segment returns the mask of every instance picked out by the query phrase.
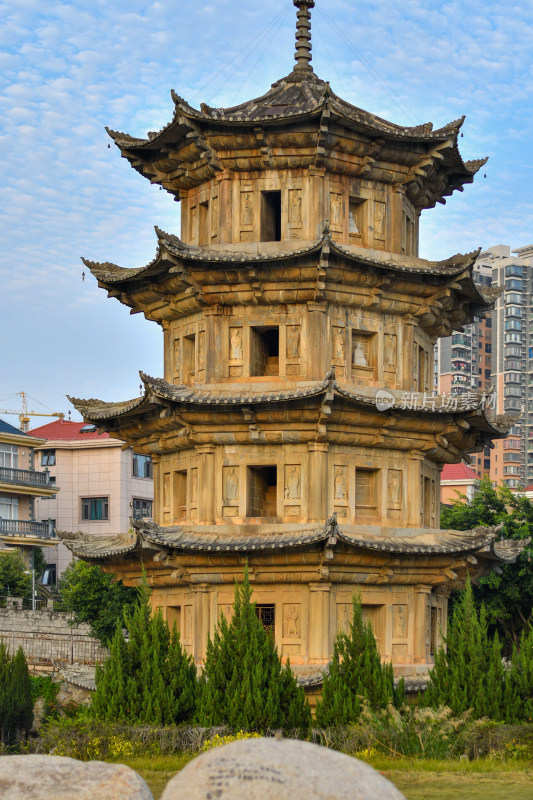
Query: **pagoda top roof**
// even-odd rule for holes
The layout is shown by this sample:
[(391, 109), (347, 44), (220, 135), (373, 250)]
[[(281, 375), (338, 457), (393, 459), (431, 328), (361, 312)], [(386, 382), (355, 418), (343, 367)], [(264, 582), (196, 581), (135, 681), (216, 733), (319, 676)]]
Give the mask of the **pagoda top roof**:
[[(229, 125), (239, 127), (262, 123), (275, 126), (319, 116), (326, 110), (370, 135), (419, 142), (443, 141), (452, 137), (456, 138), (465, 120), (464, 116), (437, 129), (429, 122), (412, 126), (404, 126), (393, 123), (360, 108), (340, 98), (331, 88), (329, 82), (320, 79), (313, 73), (300, 74), (294, 72), (276, 81), (266, 93), (258, 97), (229, 108), (211, 107), (203, 103), (198, 110), (172, 89), (171, 95), (175, 108), (173, 119), (158, 132), (149, 132), (146, 138), (136, 137), (107, 128), (108, 133), (119, 146), (128, 149), (142, 148), (155, 150), (174, 140), (181, 127), (187, 127), (186, 119), (195, 120), (219, 127)], [(488, 159), (465, 162), (467, 169), (474, 174)]]
[[(158, 131), (148, 133), (146, 137), (137, 137), (107, 128), (108, 134), (137, 171), (179, 198), (179, 193), (226, 169), (251, 170), (250, 151), (264, 147), (264, 129), (274, 136), (282, 129), (284, 141), (279, 143), (282, 149), (288, 146), (285, 134), (291, 130), (301, 132), (301, 124), (312, 123), (319, 141), (329, 124), (336, 127), (329, 146), (331, 152), (344, 147), (338, 143), (339, 126), (367, 143), (363, 155), (378, 163), (381, 149), (384, 163), (408, 163), (416, 155), (419, 159), (407, 175), (400, 170), (391, 180), (414, 184), (407, 191), (417, 207), (428, 208), (472, 180), (475, 173), (487, 162), (486, 158), (463, 161), (458, 149), (458, 136), (464, 121), (464, 116), (434, 130), (432, 122), (409, 126), (398, 125), (349, 103), (334, 92), (329, 83), (318, 77), (311, 68), (310, 1), (293, 0), (299, 8), (296, 36), (296, 63), (292, 72), (275, 82), (263, 95), (229, 108), (212, 107), (202, 103), (198, 110), (172, 89), (174, 112), (171, 121)], [(228, 144), (228, 137), (247, 138), (247, 142)], [(242, 149), (240, 157), (230, 157), (229, 152)], [(313, 164), (320, 160), (317, 149)], [(436, 173), (440, 181), (433, 181)]]
[(248, 525), (244, 524), (160, 526), (149, 520), (131, 520), (132, 532), (112, 535), (94, 535), (81, 532), (57, 532), (63, 543), (77, 556), (84, 559), (101, 561), (144, 549), (179, 551), (183, 553), (202, 552), (259, 554), (263, 552), (280, 551), (324, 545), (334, 548), (337, 543), (359, 550), (411, 556), (463, 554), (480, 552), (495, 560), (507, 563), (513, 563), (528, 541), (496, 541), (502, 526), (480, 527), (466, 531), (440, 530), (427, 528), (415, 529), (392, 529), (363, 525), (338, 525), (335, 515), (323, 524)]

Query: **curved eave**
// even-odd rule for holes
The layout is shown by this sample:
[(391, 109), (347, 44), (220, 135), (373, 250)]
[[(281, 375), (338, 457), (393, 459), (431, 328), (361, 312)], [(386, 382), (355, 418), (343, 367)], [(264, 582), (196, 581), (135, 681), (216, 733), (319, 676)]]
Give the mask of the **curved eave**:
[[(170, 384), (161, 379), (154, 379), (140, 372), (145, 389), (145, 396), (121, 403), (107, 403), (95, 399), (85, 400), (74, 398), (69, 399), (85, 420), (110, 431), (112, 425), (130, 422), (133, 417), (140, 419), (145, 415), (160, 414), (164, 408), (177, 411), (192, 408), (217, 412), (225, 409), (232, 410), (244, 407), (258, 408), (271, 405), (302, 403), (314, 398), (327, 397), (329, 404), (333, 405), (336, 399), (361, 407), (372, 412), (376, 411), (376, 396), (350, 390), (346, 386), (337, 383), (330, 372), (323, 381), (288, 391), (215, 391)], [(450, 408), (447, 399), (437, 398), (436, 402), (426, 401), (424, 393), (409, 393), (411, 407), (406, 407), (399, 390), (390, 393), (395, 403), (382, 413), (387, 414), (394, 413), (405, 417), (434, 416), (447, 415), (465, 420), (471, 429), (479, 433), (484, 440), (505, 437), (514, 420), (510, 418), (490, 420), (485, 411), (487, 397), (482, 393), (460, 407)]]
[[(477, 554), (490, 560), (513, 563), (525, 547), (529, 544), (529, 540), (495, 542), (500, 526), (461, 531), (426, 529), (414, 530), (407, 535), (393, 535), (379, 529), (361, 528), (357, 532), (357, 526), (338, 527), (334, 516), (322, 525), (302, 525), (284, 526), (277, 532), (273, 532), (271, 526), (174, 526), (162, 527), (149, 520), (132, 520), (133, 533), (110, 536), (91, 535), (80, 531), (73, 533), (59, 532), (62, 542), (78, 557), (91, 560), (116, 559), (141, 550), (163, 551), (168, 554), (205, 553), (209, 555), (231, 553), (251, 555), (325, 546), (334, 551), (338, 543), (345, 547), (366, 553), (373, 552), (409, 557), (447, 556), (458, 557)], [(250, 532), (246, 527), (256, 529)]]
[(109, 262), (100, 263), (81, 259), (102, 287), (112, 292), (127, 286), (129, 292), (135, 291), (135, 284), (144, 284), (149, 279), (162, 279), (173, 273), (180, 262), (186, 265), (205, 264), (222, 265), (231, 269), (287, 261), (297, 261), (318, 253), (327, 245), (330, 253), (357, 267), (411, 277), (433, 279), (437, 285), (455, 277), (461, 278), (461, 293), (474, 303), (473, 313), (477, 315), (489, 310), (494, 301), (493, 293), (484, 293), (473, 281), (473, 267), (480, 250), (465, 254), (457, 254), (447, 259), (438, 261), (423, 261), (417, 258), (418, 264), (380, 259), (364, 255), (358, 249), (336, 243), (325, 233), (322, 238), (301, 248), (273, 253), (267, 252), (260, 253), (230, 252), (185, 245), (177, 236), (166, 233), (156, 227), (158, 246), (154, 259), (146, 265), (138, 268), (124, 268)]

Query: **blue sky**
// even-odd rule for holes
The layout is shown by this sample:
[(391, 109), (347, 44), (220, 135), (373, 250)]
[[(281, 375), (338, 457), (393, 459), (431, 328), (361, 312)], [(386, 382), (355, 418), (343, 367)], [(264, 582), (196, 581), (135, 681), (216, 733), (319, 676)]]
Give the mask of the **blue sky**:
[[(0, 278), (3, 326), (1, 408), (18, 408), (20, 399), (14, 394), (24, 389), (36, 410), (68, 411), (66, 394), (117, 401), (138, 395), (138, 369), (159, 377), (162, 373), (162, 335), (158, 327), (106, 297), (89, 274), (83, 283), (80, 256), (130, 267), (146, 264), (155, 254), (154, 225), (179, 234), (179, 205), (136, 173), (109, 142), (104, 126), (141, 136), (166, 124), (172, 117), (171, 87), (195, 105), (229, 106), (262, 93), (292, 69), (295, 17), (292, 0), (252, 3), (247, 0), (141, 2), (137, 0), (77, 0), (70, 2), (35, 0), (0, 0), (0, 142), (2, 154), (0, 188)], [(517, 247), (533, 243), (532, 155), (533, 125), (533, 3), (422, 0), (318, 0), (312, 13), (314, 69), (346, 100), (400, 124), (411, 125), (430, 120), (438, 127), (466, 113), (461, 149), (465, 159), (489, 155), (491, 160), (473, 185), (422, 216), (421, 255), (433, 259), (501, 243)], [(36, 426), (47, 422), (46, 418), (34, 418)]]

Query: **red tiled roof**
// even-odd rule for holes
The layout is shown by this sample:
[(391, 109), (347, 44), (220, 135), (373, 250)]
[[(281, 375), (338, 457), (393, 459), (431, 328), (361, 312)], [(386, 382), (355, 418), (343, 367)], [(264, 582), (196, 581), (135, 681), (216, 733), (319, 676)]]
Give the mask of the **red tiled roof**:
[(103, 433), (99, 434), (96, 429), (81, 432), (83, 428), (93, 428), (85, 422), (74, 422), (61, 419), (36, 428), (29, 432), (31, 435), (50, 440), (81, 440), (105, 438), (110, 438), (108, 433)]
[(445, 481), (457, 481), (462, 480), (467, 481), (476, 480), (480, 480), (480, 479), (476, 472), (463, 463), (457, 464), (445, 464), (441, 474), (441, 484)]

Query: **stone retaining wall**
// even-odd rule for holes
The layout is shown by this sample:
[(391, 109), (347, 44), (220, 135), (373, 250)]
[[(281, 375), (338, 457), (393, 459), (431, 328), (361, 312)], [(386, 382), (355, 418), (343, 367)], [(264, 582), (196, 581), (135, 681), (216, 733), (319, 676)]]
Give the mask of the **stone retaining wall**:
[(89, 625), (76, 625), (71, 627), (69, 623), (72, 619), (72, 615), (52, 610), (28, 611), (14, 608), (0, 609), (0, 638), (12, 654), (21, 646), (30, 664), (79, 663), (92, 665), (102, 663), (108, 655), (108, 651), (95, 639), (90, 634)]

